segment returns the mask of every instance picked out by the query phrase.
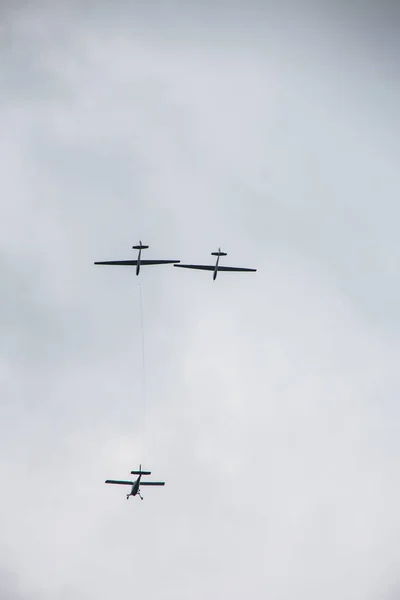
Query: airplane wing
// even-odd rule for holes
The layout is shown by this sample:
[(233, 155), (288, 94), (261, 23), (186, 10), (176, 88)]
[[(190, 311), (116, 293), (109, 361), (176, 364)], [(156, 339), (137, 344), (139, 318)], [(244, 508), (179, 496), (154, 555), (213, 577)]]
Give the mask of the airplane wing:
[[(203, 270), (214, 271), (215, 269), (215, 265), (199, 265), (179, 264), (174, 264), (174, 266), (183, 268), (196, 269)], [(221, 267), (218, 267), (218, 271), (220, 268)]]
[(151, 472), (145, 471), (131, 471), (131, 474), (138, 475), (151, 475)]
[(133, 482), (131, 481), (113, 480), (106, 480), (105, 483), (112, 484), (129, 485), (133, 485)]
[[(176, 264), (173, 266), (184, 268), (204, 270), (213, 271), (215, 270), (215, 265), (211, 266), (212, 265), (198, 265), (180, 264)], [(243, 268), (230, 267), (222, 266), (218, 266), (218, 271), (227, 271), (250, 272), (255, 272), (256, 270), (257, 269)]]
[(257, 269), (245, 268), (241, 268), (222, 266), (218, 266), (218, 271), (226, 271), (249, 272), (253, 272), (257, 271)]
[(165, 484), (165, 482), (155, 482), (141, 481), (140, 484), (140, 486), (164, 486)]
[[(122, 261), (103, 261), (93, 263), (96, 265), (110, 265), (131, 266), (136, 266), (139, 262), (136, 260), (124, 260)], [(141, 260), (139, 264), (144, 265), (169, 264), (177, 263), (180, 261), (170, 260)]]
[(177, 260), (141, 260), (141, 265), (148, 265), (163, 264), (167, 264), (178, 263), (181, 261)]
[(96, 262), (93, 264), (98, 265), (121, 265), (132, 266), (137, 265), (138, 260), (125, 260), (123, 261), (108, 261)]

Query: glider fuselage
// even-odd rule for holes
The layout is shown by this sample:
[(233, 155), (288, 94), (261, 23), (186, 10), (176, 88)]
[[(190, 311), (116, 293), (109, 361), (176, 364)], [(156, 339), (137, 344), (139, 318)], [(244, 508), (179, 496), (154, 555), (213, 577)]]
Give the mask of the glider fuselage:
[(220, 256), (218, 254), (215, 267), (213, 275), (213, 280), (215, 280), (217, 276), (218, 271), (218, 267), (219, 261)]

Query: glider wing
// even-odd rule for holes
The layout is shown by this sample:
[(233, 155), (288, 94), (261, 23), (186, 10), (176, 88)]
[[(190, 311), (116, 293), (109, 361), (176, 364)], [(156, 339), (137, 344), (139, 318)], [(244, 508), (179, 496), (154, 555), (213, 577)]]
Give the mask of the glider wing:
[(218, 266), (218, 271), (226, 271), (245, 272), (253, 272), (257, 271), (257, 269), (247, 268), (242, 268), (223, 266)]
[(215, 269), (215, 265), (198, 265), (180, 264), (174, 264), (175, 267), (187, 268), (192, 269), (206, 270), (210, 271), (214, 271)]

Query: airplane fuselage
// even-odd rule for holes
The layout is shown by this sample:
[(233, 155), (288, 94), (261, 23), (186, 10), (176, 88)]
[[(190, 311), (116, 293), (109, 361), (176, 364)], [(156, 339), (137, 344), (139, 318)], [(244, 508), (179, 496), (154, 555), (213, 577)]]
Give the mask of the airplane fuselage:
[(136, 275), (138, 276), (140, 272), (140, 268), (141, 254), (141, 249), (139, 249), (138, 257), (137, 262), (136, 271)]
[(139, 492), (141, 475), (140, 474), (138, 478), (133, 484), (131, 490), (129, 494), (127, 494), (127, 499), (129, 499), (129, 496), (136, 496)]
[(215, 280), (217, 276), (218, 270), (218, 266), (220, 257), (218, 254), (215, 267), (213, 275), (213, 280)]

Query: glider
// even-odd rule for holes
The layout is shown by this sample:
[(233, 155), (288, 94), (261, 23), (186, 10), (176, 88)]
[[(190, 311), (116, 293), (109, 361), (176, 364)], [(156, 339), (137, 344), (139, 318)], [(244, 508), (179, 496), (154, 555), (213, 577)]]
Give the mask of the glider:
[(180, 264), (174, 264), (175, 267), (203, 270), (213, 271), (213, 280), (215, 280), (219, 271), (244, 272), (254, 272), (258, 269), (246, 268), (235, 267), (223, 266), (219, 266), (219, 260), (221, 256), (227, 256), (227, 253), (221, 251), (220, 247), (217, 252), (212, 252), (211, 255), (213, 256), (217, 256), (216, 265), (202, 265)]
[(150, 248), (146, 245), (142, 245), (142, 243), (140, 240), (139, 244), (132, 247), (133, 249), (138, 250), (138, 256), (137, 260), (108, 261), (95, 262), (94, 265), (103, 265), (126, 266), (136, 266), (136, 275), (139, 275), (140, 270), (141, 266), (179, 263), (179, 260), (145, 260), (141, 259), (141, 254), (142, 250)]

